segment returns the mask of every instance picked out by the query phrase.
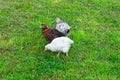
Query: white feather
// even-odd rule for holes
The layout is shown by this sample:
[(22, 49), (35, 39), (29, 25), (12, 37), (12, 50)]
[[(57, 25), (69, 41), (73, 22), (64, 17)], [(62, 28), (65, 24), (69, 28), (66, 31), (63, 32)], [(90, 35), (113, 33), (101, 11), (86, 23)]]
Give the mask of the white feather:
[(49, 50), (53, 52), (59, 52), (68, 53), (69, 49), (72, 43), (73, 45), (74, 41), (67, 37), (57, 37), (59, 38), (55, 38), (51, 43), (46, 45), (45, 48), (45, 50)]

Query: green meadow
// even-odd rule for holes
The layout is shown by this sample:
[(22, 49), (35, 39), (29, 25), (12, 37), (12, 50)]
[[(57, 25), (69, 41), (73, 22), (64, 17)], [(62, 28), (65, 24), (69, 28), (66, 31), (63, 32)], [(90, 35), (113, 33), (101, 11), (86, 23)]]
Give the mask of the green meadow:
[[(120, 0), (0, 0), (0, 80), (120, 80)], [(69, 36), (74, 42), (70, 49), (69, 53), (69, 57), (65, 56), (62, 52), (58, 58), (57, 53), (49, 51), (44, 52), (44, 48), (47, 42), (42, 35), (40, 25), (43, 23), (52, 28), (56, 27), (55, 17), (56, 19), (58, 16), (61, 20), (68, 23), (71, 27), (71, 31)]]

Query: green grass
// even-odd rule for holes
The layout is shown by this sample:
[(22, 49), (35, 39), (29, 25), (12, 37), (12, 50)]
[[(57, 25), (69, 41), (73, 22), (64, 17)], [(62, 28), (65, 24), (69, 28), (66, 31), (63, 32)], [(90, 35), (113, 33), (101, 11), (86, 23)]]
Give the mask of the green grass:
[[(120, 80), (120, 0), (45, 0), (0, 0), (0, 80)], [(44, 47), (47, 43), (43, 37), (41, 33), (40, 24), (45, 23), (45, 24), (54, 28), (56, 23), (55, 20), (56, 17), (60, 17), (64, 21), (68, 23), (71, 27), (70, 38), (74, 40), (75, 42), (70, 49), (69, 56), (70, 57), (66, 57), (65, 54), (61, 54), (59, 58), (57, 57), (55, 53), (48, 51), (44, 52)]]

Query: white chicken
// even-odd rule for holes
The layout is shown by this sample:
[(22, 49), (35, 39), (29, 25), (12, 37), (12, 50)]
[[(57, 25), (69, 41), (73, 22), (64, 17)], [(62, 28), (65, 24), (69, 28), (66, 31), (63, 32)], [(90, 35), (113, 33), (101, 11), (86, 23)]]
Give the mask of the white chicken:
[(68, 52), (71, 45), (72, 43), (73, 45), (74, 41), (67, 37), (60, 37), (56, 38), (50, 43), (45, 46), (45, 51), (48, 50), (52, 51), (53, 52), (58, 52), (58, 55), (56, 56), (59, 56), (61, 52), (66, 53), (66, 56), (68, 56)]

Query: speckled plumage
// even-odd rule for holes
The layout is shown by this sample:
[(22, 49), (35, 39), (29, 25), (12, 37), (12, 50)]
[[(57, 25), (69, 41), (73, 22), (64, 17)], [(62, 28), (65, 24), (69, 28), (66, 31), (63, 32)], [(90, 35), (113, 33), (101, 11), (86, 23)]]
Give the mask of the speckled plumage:
[(68, 35), (70, 32), (70, 26), (66, 23), (62, 21), (61, 20), (60, 18), (56, 18), (56, 29), (61, 32), (66, 36), (68, 36)]

